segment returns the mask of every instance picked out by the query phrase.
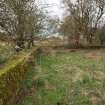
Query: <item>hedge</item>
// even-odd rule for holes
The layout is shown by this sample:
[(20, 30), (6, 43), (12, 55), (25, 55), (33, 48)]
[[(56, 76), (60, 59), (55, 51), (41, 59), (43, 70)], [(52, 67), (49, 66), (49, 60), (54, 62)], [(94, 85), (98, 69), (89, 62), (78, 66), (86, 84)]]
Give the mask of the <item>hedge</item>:
[(19, 90), (21, 87), (21, 83), (23, 80), (25, 76), (25, 75), (31, 66), (32, 67), (35, 63), (35, 57), (37, 56), (38, 52), (38, 48), (35, 49), (30, 52), (28, 51), (29, 52), (19, 54), (17, 58), (9, 62), (8, 63), (4, 68), (3, 67), (1, 71), (0, 69), (0, 105), (11, 105), (12, 101), (14, 100), (16, 95), (18, 94)]

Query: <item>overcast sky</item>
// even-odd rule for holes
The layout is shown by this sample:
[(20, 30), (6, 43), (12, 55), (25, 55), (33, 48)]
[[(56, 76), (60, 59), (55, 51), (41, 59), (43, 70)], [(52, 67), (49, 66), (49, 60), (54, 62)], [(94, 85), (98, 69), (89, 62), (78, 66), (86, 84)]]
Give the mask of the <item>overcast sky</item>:
[[(62, 2), (61, 1), (63, 0), (39, 0), (37, 1), (43, 4), (51, 4), (52, 5), (53, 3), (53, 6), (52, 6), (48, 8), (47, 9), (49, 13), (53, 16), (57, 16), (56, 15), (62, 19), (64, 12), (65, 11), (61, 8), (62, 6)], [(75, 3), (76, 0), (70, 0)]]
[(62, 18), (63, 12), (63, 10), (61, 8), (61, 0), (39, 0), (41, 1), (37, 1), (41, 4), (51, 4), (51, 7), (46, 8), (47, 10), (50, 14), (50, 15), (55, 16), (57, 15), (58, 16), (61, 18)]

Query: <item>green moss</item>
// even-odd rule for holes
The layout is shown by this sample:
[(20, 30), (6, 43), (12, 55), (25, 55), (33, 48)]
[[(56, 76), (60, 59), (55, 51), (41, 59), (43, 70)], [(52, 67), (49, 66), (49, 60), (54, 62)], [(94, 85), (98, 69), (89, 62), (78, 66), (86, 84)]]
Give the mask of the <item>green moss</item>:
[(37, 53), (36, 54), (37, 50), (38, 49), (34, 49), (30, 52), (28, 51), (24, 53), (23, 52), (20, 54), (14, 57), (16, 58), (11, 60), (13, 61), (9, 60), (9, 61), (1, 71), (0, 69), (0, 99), (2, 102), (2, 104), (0, 104), (1, 105), (8, 105), (8, 103), (12, 101), (17, 94), (19, 90), (21, 87), (21, 82), (22, 82), (24, 78), (26, 73), (27, 73), (27, 69), (28, 71), (30, 67), (32, 67), (35, 62), (35, 57)]

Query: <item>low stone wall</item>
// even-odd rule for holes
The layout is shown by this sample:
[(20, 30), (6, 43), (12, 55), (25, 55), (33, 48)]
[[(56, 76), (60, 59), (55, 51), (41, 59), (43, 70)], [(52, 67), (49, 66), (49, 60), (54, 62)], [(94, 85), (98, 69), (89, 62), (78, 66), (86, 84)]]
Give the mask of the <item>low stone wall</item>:
[(0, 71), (0, 105), (11, 105), (12, 102), (15, 98), (18, 93), (20, 88), (21, 88), (21, 83), (23, 80), (28, 69), (29, 70), (35, 63), (35, 57), (37, 57), (38, 52), (38, 48), (34, 49), (31, 52), (29, 51), (26, 53), (19, 54), (21, 55), (16, 59), (13, 60), (5, 66), (6, 67), (1, 70)]

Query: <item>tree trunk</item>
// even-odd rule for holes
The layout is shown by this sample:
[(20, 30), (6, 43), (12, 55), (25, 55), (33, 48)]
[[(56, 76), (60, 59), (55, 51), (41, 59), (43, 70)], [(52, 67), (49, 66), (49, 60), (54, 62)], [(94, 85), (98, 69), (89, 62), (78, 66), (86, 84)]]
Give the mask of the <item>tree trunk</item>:
[(34, 46), (34, 40), (33, 35), (31, 35), (29, 40), (28, 43), (28, 48), (32, 48), (30, 47)]

